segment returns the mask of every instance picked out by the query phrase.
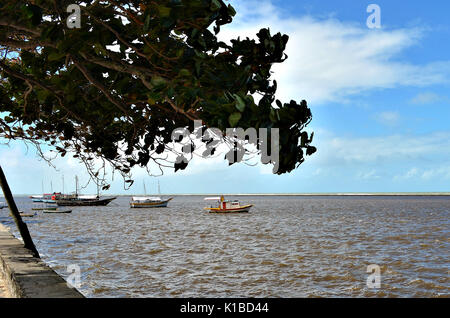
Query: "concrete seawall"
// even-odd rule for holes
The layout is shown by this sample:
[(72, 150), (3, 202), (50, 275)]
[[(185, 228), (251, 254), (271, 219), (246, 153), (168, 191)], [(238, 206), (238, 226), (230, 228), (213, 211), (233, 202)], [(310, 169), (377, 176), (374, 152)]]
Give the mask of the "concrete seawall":
[(4, 284), (3, 288), (3, 296), (17, 298), (83, 298), (84, 296), (75, 289), (68, 286), (66, 281), (40, 259), (33, 257), (31, 253), (23, 247), (23, 243), (12, 235), (4, 225), (0, 224), (0, 285)]

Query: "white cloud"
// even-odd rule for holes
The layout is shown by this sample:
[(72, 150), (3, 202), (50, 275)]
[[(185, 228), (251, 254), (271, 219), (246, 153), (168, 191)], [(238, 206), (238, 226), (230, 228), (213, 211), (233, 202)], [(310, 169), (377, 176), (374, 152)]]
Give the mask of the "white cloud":
[(394, 111), (387, 111), (383, 112), (377, 113), (375, 117), (377, 121), (378, 121), (382, 124), (388, 126), (394, 126), (399, 122), (400, 116), (398, 112)]
[(432, 179), (437, 178), (441, 178), (450, 179), (450, 165), (444, 165), (446, 166), (441, 166), (436, 168), (430, 169), (426, 169), (421, 172), (421, 178), (429, 180)]
[(423, 105), (427, 104), (431, 104), (442, 101), (448, 101), (448, 98), (443, 97), (437, 94), (430, 92), (422, 92), (424, 93), (420, 93), (413, 97), (410, 101), (412, 104)]
[(416, 65), (406, 62), (399, 61), (398, 56), (406, 49), (419, 43), (423, 33), (420, 29), (414, 28), (391, 30), (374, 30), (329, 18), (322, 21), (310, 16), (294, 17), (287, 15), (269, 1), (245, 1), (234, 3), (238, 13), (232, 25), (224, 27), (219, 35), (225, 41), (239, 36), (255, 38), (260, 28), (269, 27), (272, 33), (281, 32), (290, 36), (286, 52), (289, 57), (285, 62), (274, 66), (274, 77), (278, 83), (278, 97), (282, 99), (307, 99), (312, 105), (332, 101), (344, 101), (352, 95), (373, 89), (392, 88), (400, 86), (425, 86), (449, 81), (450, 61), (431, 62), (424, 65)]
[(21, 159), (22, 151), (16, 147), (9, 148), (5, 148), (7, 147), (3, 145), (0, 145), (0, 147), (4, 148), (7, 150), (3, 150), (0, 154), (0, 161), (3, 168), (3, 169), (10, 168), (14, 168), (18, 166), (21, 161)]
[(360, 172), (357, 174), (357, 178), (362, 179), (368, 180), (369, 179), (377, 179), (381, 178), (377, 173), (375, 169), (372, 169), (372, 170), (365, 172)]
[(415, 177), (419, 175), (419, 169), (415, 167), (410, 169), (406, 172), (406, 173), (398, 175), (395, 175), (393, 179), (397, 181), (401, 180), (410, 179)]
[(421, 179), (425, 181), (435, 180), (450, 179), (450, 165), (444, 165), (432, 168), (418, 168), (414, 167), (402, 174), (395, 175), (393, 179), (396, 181), (402, 181), (411, 179), (415, 178), (416, 179)]
[(438, 132), (425, 135), (397, 135), (370, 137), (338, 137), (321, 129), (315, 132), (318, 152), (308, 160), (321, 167), (328, 166), (356, 165), (363, 164), (383, 164), (387, 166), (397, 162), (407, 163), (414, 160), (422, 161), (439, 160), (450, 157), (450, 132)]

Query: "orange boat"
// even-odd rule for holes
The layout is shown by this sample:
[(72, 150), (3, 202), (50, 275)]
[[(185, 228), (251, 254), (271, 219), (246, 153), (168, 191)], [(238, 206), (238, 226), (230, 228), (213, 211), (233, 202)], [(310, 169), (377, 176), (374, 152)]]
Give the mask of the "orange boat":
[(208, 211), (210, 212), (208, 213), (248, 213), (250, 209), (253, 205), (251, 204), (245, 205), (241, 205), (239, 201), (237, 200), (229, 201), (231, 200), (225, 200), (224, 196), (223, 195), (219, 197), (212, 197), (206, 198), (203, 200), (208, 201), (216, 201), (216, 206), (211, 205), (210, 207), (205, 207), (204, 209)]

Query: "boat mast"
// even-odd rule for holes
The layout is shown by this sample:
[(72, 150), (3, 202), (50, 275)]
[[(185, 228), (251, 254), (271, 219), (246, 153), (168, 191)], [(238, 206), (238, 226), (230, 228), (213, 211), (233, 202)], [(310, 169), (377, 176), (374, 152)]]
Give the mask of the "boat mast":
[(160, 183), (158, 179), (158, 194), (161, 195), (160, 188)]
[(63, 195), (65, 191), (64, 190), (64, 175), (62, 175), (62, 183)]
[(147, 195), (146, 190), (145, 181), (143, 181), (144, 193), (145, 197)]

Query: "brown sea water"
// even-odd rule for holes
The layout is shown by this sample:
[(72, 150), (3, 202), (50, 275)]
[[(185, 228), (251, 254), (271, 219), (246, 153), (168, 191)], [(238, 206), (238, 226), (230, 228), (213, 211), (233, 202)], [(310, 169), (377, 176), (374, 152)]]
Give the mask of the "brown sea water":
[[(68, 265), (77, 264), (81, 271), (81, 292), (88, 297), (450, 297), (450, 197), (322, 196), (234, 196), (227, 197), (255, 205), (248, 214), (220, 215), (203, 212), (203, 196), (175, 196), (168, 208), (132, 209), (128, 207), (130, 197), (120, 197), (105, 207), (74, 207), (72, 213), (51, 215), (38, 211), (34, 218), (24, 218), (43, 260), (62, 276), (68, 278)], [(367, 267), (370, 263), (380, 266), (381, 287), (377, 289), (367, 287)], [(0, 221), (18, 235), (7, 211), (0, 211)], [(32, 207), (31, 199), (16, 198), (19, 209), (29, 212)]]

